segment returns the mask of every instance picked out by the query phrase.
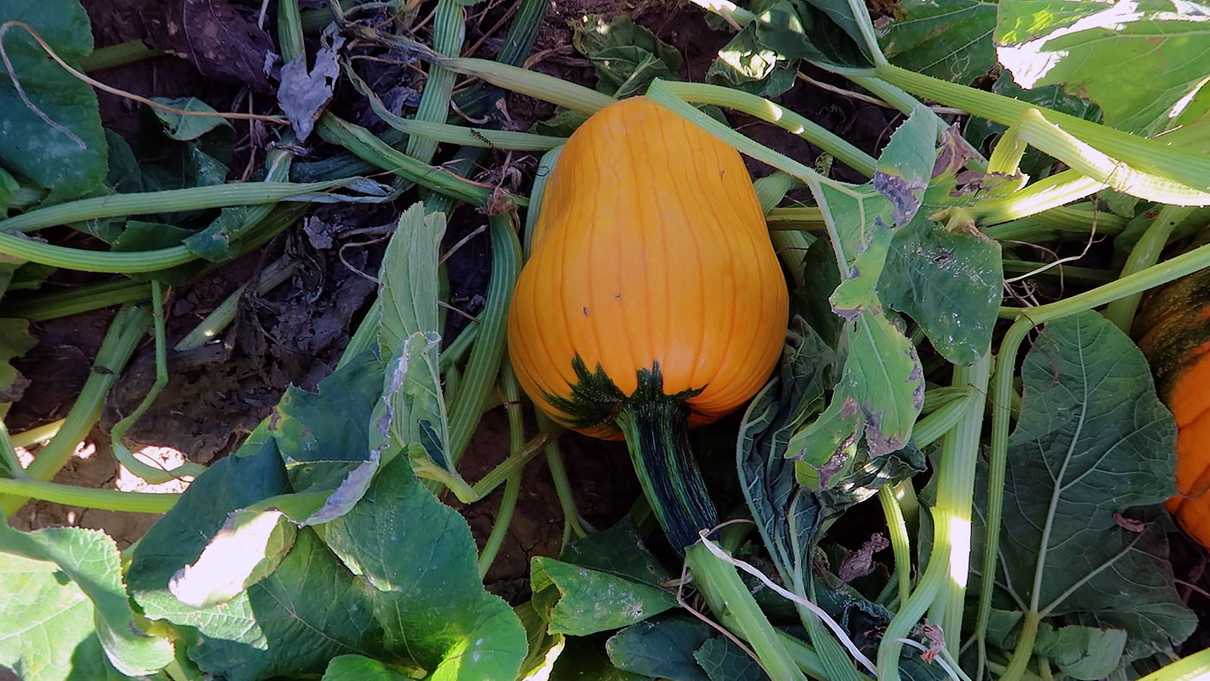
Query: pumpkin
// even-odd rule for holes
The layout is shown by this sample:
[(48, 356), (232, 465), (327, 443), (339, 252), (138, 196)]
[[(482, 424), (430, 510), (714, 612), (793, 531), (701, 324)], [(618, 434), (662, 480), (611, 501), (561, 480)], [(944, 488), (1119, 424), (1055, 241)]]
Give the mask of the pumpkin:
[(1202, 545), (1210, 548), (1210, 303), (1210, 270), (1201, 270), (1154, 292), (1145, 298), (1135, 323), (1139, 345), (1151, 363), (1159, 394), (1172, 412), (1178, 429), (1176, 479), (1178, 493), (1166, 505), (1185, 530)]
[(562, 425), (599, 438), (625, 438), (641, 483), (666, 531), (678, 549), (697, 540), (697, 532), (715, 517), (688, 448), (687, 428), (715, 421), (744, 403), (764, 384), (781, 353), (788, 317), (788, 292), (749, 173), (735, 150), (653, 101), (638, 96), (614, 103), (594, 114), (569, 138), (547, 183), (533, 237), (533, 250), (518, 279), (509, 314), (507, 346), (520, 386), (543, 411)]

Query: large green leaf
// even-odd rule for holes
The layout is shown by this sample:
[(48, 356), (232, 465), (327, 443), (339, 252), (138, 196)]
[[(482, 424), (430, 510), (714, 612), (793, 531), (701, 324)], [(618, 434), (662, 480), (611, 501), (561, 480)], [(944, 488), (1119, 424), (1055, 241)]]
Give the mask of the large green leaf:
[(1184, 0), (1141, 0), (1135, 3), (1104, 0), (1001, 0), (995, 34), (998, 58), (1024, 88), (1060, 83), (1070, 93), (1086, 97), (1102, 107), (1105, 123), (1123, 130), (1149, 135), (1165, 130), (1210, 79), (1210, 4)]
[(63, 681), (70, 678), (76, 665), (75, 651), (90, 648), (100, 655), (93, 620), (93, 607), (87, 596), (52, 563), (6, 555), (0, 564), (0, 664), (15, 670), (23, 681)]
[[(1000, 548), (1002, 582), (1016, 588), (1015, 600), (1047, 615), (1073, 617), (1086, 625), (1127, 631), (1126, 661), (1176, 646), (1192, 632), (1196, 619), (1176, 593), (1163, 530), (1156, 521), (1141, 532), (1133, 532), (1118, 520), (1127, 509), (1160, 503), (1174, 494), (1173, 467), (1175, 427), (1171, 416), (1156, 396), (1149, 368), (1142, 354), (1118, 328), (1093, 311), (1048, 324), (1028, 354), (1022, 368), (1024, 393), (1020, 419), (1010, 439)], [(976, 501), (983, 508), (987, 499), (986, 468), (981, 466)]]
[[(48, 201), (59, 201), (93, 193), (100, 189), (107, 172), (107, 146), (99, 115), (97, 98), (90, 87), (69, 74), (51, 59), (25, 30), (10, 26), (3, 37), (3, 46), (12, 65), (12, 74), (0, 63), (0, 159), (0, 164), (50, 191)], [(74, 65), (93, 51), (93, 39), (88, 16), (77, 0), (8, 0), (0, 11), (0, 22), (17, 19), (31, 25), (61, 58)], [(20, 84), (20, 93), (11, 81), (13, 74)]]
[(613, 665), (619, 669), (646, 676), (677, 681), (710, 681), (710, 678), (696, 660), (694, 654), (713, 634), (714, 630), (702, 621), (685, 615), (675, 615), (638, 623), (619, 632), (609, 639), (606, 646), (607, 653)]
[(986, 74), (995, 64), (995, 51), (991, 37), (996, 24), (997, 4), (984, 0), (903, 0), (898, 5), (895, 20), (881, 30), (880, 43), (884, 53), (893, 63), (908, 69), (955, 82), (966, 84)]
[(332, 659), (324, 673), (321, 681), (406, 681), (407, 677), (388, 668), (382, 663), (376, 660), (359, 655), (350, 654), (337, 657)]
[(729, 640), (721, 636), (716, 636), (704, 642), (694, 654), (694, 658), (705, 672), (710, 681), (768, 681), (768, 676), (757, 661)]
[(349, 512), (323, 526), (325, 540), (345, 565), (368, 583), (368, 598), (382, 632), (382, 645), (394, 655), (405, 655), (428, 670), (432, 681), (472, 681), (515, 678), (526, 653), (526, 634), (513, 610), (502, 600), (483, 589), (477, 566), (477, 550), (468, 525), (461, 515), (438, 500), (413, 474), (407, 460), (399, 457), (380, 471), (363, 500)]
[(1002, 297), (1003, 275), (1000, 244), (975, 232), (950, 230), (919, 213), (910, 224), (896, 233), (879, 284), (879, 297), (886, 304), (914, 319), (923, 329), (935, 349), (953, 364), (970, 364), (989, 351)]
[[(91, 602), (91, 608), (76, 608), (76, 613), (86, 614), (86, 620), (95, 624), (95, 631), (110, 662), (123, 673), (132, 676), (150, 675), (173, 661), (174, 651), (171, 641), (146, 634), (137, 626), (122, 579), (119, 552), (112, 539), (101, 531), (73, 528), (49, 528), (26, 534), (0, 524), (0, 553), (7, 554), (5, 560), (15, 556), (35, 561), (43, 561), (56, 567)], [(24, 631), (19, 637), (40, 639), (49, 632), (35, 628)], [(16, 594), (8, 593), (1, 600), (16, 598)], [(10, 586), (7, 580), (0, 584), (0, 590)], [(18, 618), (14, 622), (25, 623), (29, 621)]]
[(303, 518), (292, 512), (296, 521), (306, 525), (323, 523), (347, 511), (361, 498), (378, 468), (379, 459), (369, 447), (371, 413), (381, 391), (382, 364), (365, 352), (321, 381), (317, 393), (310, 393), (291, 386), (276, 407), (269, 430), (275, 440), (293, 492), (323, 496), (321, 503)]

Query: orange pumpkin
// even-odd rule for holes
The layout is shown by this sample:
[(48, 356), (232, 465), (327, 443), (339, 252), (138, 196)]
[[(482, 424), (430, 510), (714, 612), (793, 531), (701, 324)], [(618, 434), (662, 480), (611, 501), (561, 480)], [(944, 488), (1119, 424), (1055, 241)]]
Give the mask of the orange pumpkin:
[(1160, 395), (1172, 412), (1178, 428), (1176, 478), (1178, 493), (1166, 504), (1183, 528), (1202, 545), (1210, 547), (1210, 304), (1210, 270), (1204, 270), (1178, 280), (1146, 297), (1141, 306), (1135, 325), (1140, 347), (1151, 362)]
[(508, 341), (511, 363), (524, 390), (544, 412), (563, 425), (597, 437), (626, 438), (643, 486), (681, 483), (644, 478), (668, 472), (643, 470), (653, 458), (674, 459), (687, 440), (679, 430), (713, 421), (742, 405), (765, 383), (781, 352), (788, 316), (788, 293), (750, 177), (737, 151), (655, 102), (639, 97), (616, 102), (593, 115), (568, 140), (549, 179), (533, 237), (533, 251), (518, 280), (509, 314)]

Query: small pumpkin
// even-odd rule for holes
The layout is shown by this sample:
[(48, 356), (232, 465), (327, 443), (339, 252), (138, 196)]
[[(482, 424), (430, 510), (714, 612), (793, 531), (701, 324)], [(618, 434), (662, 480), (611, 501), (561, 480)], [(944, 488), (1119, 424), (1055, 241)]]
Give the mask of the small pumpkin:
[(547, 183), (533, 237), (533, 251), (519, 277), (509, 313), (508, 340), (510, 358), (522, 388), (544, 412), (563, 425), (600, 438), (625, 438), (640, 480), (669, 536), (678, 549), (697, 540), (697, 529), (712, 525), (715, 517), (688, 448), (687, 428), (716, 420), (744, 403), (764, 384), (781, 353), (788, 316), (788, 293), (750, 177), (737, 152), (676, 114), (641, 96), (616, 102), (591, 116), (568, 140)]
[(1167, 506), (1183, 528), (1202, 545), (1210, 547), (1210, 302), (1210, 270), (1202, 270), (1155, 291), (1144, 299), (1135, 323), (1139, 346), (1150, 361), (1160, 396), (1172, 412), (1178, 428), (1176, 479), (1178, 494), (1168, 501)]

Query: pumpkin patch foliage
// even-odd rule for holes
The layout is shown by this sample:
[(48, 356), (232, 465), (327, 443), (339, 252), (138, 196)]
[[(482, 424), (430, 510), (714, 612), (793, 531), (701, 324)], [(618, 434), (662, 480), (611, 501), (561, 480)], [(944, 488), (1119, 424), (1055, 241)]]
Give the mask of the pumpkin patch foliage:
[(440, 0), (143, 3), (119, 10), (100, 0), (11, 0), (0, 10), (0, 681), (402, 681), (1059, 681), (1178, 681), (1210, 677), (1210, 306), (1210, 4), (1175, 0), (760, 0), (660, 3)]

